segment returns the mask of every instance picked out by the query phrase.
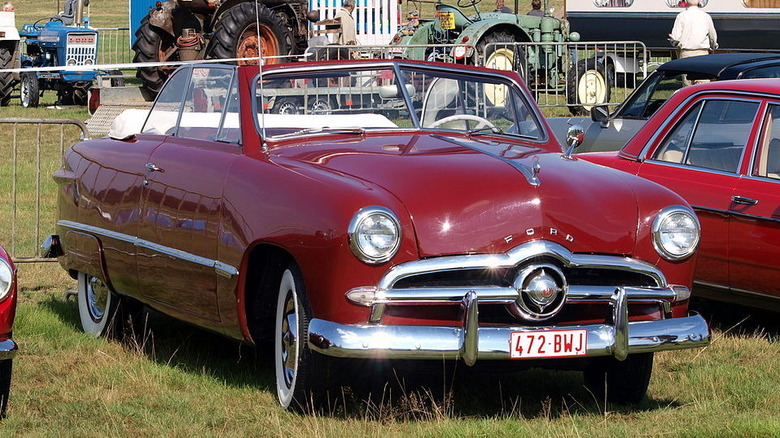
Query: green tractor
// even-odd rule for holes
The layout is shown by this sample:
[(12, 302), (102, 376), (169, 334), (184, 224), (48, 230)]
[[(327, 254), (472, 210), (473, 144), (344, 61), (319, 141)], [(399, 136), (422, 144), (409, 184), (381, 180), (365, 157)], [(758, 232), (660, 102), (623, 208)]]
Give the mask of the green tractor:
[[(409, 24), (401, 28), (392, 40), (391, 45), (406, 46), (394, 52), (397, 56), (410, 59), (474, 64), (496, 69), (517, 71), (534, 91), (558, 93), (565, 89), (570, 110), (574, 113), (581, 113), (591, 105), (609, 102), (609, 83), (606, 69), (593, 59), (584, 59), (575, 63), (565, 44), (543, 44), (581, 41), (578, 32), (571, 32), (567, 21), (554, 18), (549, 7), (549, 0), (544, 0), (544, 16), (508, 13), (499, 11), (481, 12), (477, 6), (482, 0), (457, 0), (457, 7), (436, 2), (434, 19), (419, 19), (410, 15)], [(473, 7), (474, 13), (468, 16), (461, 11)], [(598, 76), (603, 80), (593, 81), (594, 75)], [(515, 0), (515, 11), (519, 3)], [(515, 43), (539, 43), (535, 44), (519, 44)]]

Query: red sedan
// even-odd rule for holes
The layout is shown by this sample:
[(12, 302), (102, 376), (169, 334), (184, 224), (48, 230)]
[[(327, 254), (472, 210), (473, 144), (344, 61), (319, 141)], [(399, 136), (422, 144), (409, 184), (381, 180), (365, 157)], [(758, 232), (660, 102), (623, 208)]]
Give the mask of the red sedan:
[(695, 276), (696, 294), (705, 297), (757, 307), (780, 310), (780, 81), (772, 78), (738, 81), (726, 81), (686, 87), (678, 91), (618, 153), (581, 154), (579, 157), (629, 172), (659, 183), (681, 194), (696, 210), (702, 225), (702, 237)]
[(16, 268), (7, 252), (0, 245), (0, 419), (5, 417), (12, 377), (12, 361), (18, 350), (17, 345), (12, 337), (12, 328), (15, 316), (17, 298), (16, 293)]
[(83, 330), (96, 336), (111, 332), (119, 310), (131, 311), (140, 304), (243, 342), (272, 342), (278, 399), (285, 408), (306, 408), (310, 399), (325, 392), (341, 358), (487, 361), (509, 361), (518, 366), (580, 367), (595, 393), (612, 401), (637, 402), (646, 393), (655, 351), (706, 346), (710, 329), (700, 316), (687, 313), (699, 227), (695, 214), (680, 196), (654, 183), (564, 155), (519, 76), (507, 72), (424, 62), (371, 61), (275, 65), (270, 67), (210, 65), (185, 66), (171, 76), (151, 110), (140, 119), (140, 132), (114, 130), (113, 136), (72, 145), (54, 177), (59, 186), (59, 218), (51, 252), (79, 283), (79, 308)]

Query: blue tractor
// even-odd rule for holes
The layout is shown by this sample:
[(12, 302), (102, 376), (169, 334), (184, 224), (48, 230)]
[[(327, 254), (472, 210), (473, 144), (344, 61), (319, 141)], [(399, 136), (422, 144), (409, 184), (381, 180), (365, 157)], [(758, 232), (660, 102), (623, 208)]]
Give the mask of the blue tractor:
[[(25, 49), (21, 57), (21, 67), (62, 67), (95, 65), (97, 61), (98, 32), (88, 26), (88, 20), (84, 15), (84, 7), (89, 5), (89, 0), (68, 0), (62, 13), (47, 19), (45, 23), (40, 20), (33, 24), (25, 24), (19, 33), (22, 38)], [(57, 103), (64, 105), (83, 105), (87, 103), (88, 91), (96, 76), (95, 71), (39, 71), (35, 72), (25, 72), (20, 75), (21, 88), (20, 92), (22, 107), (37, 107), (44, 90), (56, 90), (58, 97)]]

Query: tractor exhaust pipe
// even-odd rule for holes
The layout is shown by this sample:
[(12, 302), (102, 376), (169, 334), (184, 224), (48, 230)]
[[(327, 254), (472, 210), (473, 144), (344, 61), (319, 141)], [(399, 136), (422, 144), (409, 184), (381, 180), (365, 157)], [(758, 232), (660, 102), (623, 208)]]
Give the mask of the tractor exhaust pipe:
[(74, 13), (74, 24), (80, 27), (84, 25), (83, 21), (84, 11), (84, 6), (88, 6), (90, 0), (76, 0), (74, 7), (75, 8)]

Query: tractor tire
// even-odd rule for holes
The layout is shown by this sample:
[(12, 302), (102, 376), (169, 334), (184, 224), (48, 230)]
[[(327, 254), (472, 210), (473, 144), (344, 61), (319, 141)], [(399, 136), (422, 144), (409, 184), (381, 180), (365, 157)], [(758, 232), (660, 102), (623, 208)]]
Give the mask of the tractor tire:
[(593, 106), (609, 102), (611, 91), (612, 82), (609, 78), (607, 66), (602, 62), (597, 61), (595, 58), (587, 58), (579, 61), (569, 72), (566, 87), (567, 103), (575, 105), (569, 107), (570, 112), (576, 116), (583, 115), (587, 115)]
[(38, 79), (35, 73), (22, 73), (21, 78), (21, 86), (20, 95), (21, 105), (26, 108), (33, 107), (38, 107), (39, 104), (40, 94)]
[[(525, 56), (524, 51), (513, 44), (517, 42), (513, 36), (505, 32), (495, 32), (485, 36), (477, 45), (477, 52), (482, 55), (483, 63), (484, 67), (500, 70), (510, 70), (517, 71), (524, 80), (526, 80), (525, 63)], [(501, 44), (507, 44), (503, 47)]]
[[(214, 32), (206, 51), (207, 58), (218, 59), (244, 58), (275, 57), (289, 55), (294, 47), (291, 34), (283, 19), (270, 9), (262, 4), (253, 2), (242, 2), (230, 8), (220, 16), (214, 28)], [(287, 61), (277, 58), (265, 59), (265, 64), (273, 64)], [(257, 60), (238, 61), (238, 65), (257, 65)], [(259, 37), (257, 31), (259, 27)]]
[(67, 105), (82, 106), (86, 105), (88, 101), (88, 93), (89, 87), (70, 87), (60, 90), (58, 93), (58, 98), (59, 104), (63, 105)]
[[(16, 82), (13, 77), (13, 73), (5, 72), (0, 73), (0, 106), (8, 106), (10, 102), (12, 93)], [(13, 68), (14, 56), (13, 52), (6, 47), (2, 47), (0, 50), (0, 69), (9, 69)]]
[[(133, 45), (132, 48), (135, 53), (133, 63), (158, 62), (162, 61), (163, 54), (169, 49), (175, 45), (174, 39), (165, 32), (149, 24), (149, 16), (143, 18), (141, 24), (135, 33), (136, 41)], [(159, 91), (168, 77), (172, 73), (172, 69), (164, 67), (141, 67), (137, 69), (136, 75), (142, 82), (142, 86), (148, 91), (151, 96), (156, 96)], [(179, 58), (169, 60), (174, 61)]]

